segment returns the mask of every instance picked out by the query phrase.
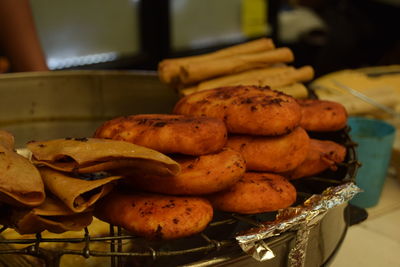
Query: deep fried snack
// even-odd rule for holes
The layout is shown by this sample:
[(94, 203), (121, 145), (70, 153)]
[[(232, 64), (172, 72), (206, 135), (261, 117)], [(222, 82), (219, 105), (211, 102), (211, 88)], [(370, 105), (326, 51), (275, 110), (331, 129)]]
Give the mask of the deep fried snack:
[(185, 156), (173, 157), (181, 166), (181, 172), (174, 176), (165, 177), (150, 175), (140, 175), (129, 177), (123, 181), (138, 189), (152, 192), (177, 195), (197, 195), (213, 193), (224, 189), (236, 183), (241, 178), (245, 171), (245, 162), (240, 153), (228, 148), (218, 153), (205, 155), (197, 157)]
[(345, 158), (346, 154), (346, 148), (339, 144), (332, 141), (324, 140), (310, 139), (310, 145), (307, 156), (304, 162), (296, 168), (291, 171), (281, 174), (290, 179), (296, 179), (308, 176), (315, 175), (324, 171), (330, 169), (334, 171), (337, 170), (337, 163), (343, 162)]
[(279, 172), (285, 172), (294, 169), (303, 162), (306, 158), (308, 151), (310, 139), (306, 131), (300, 127), (298, 127), (290, 133), (286, 135), (270, 137), (266, 136), (234, 135), (228, 138), (227, 146), (241, 153), (244, 157), (246, 161), (246, 169), (256, 171)]
[(212, 220), (213, 214), (213, 210), (211, 204), (205, 199), (197, 197), (182, 197), (143, 193), (138, 193), (130, 194), (118, 192), (113, 192), (97, 203), (95, 211), (95, 216), (99, 219), (117, 226), (120, 226), (136, 235), (152, 239), (174, 239), (189, 236), (201, 232), (208, 224)]
[(112, 176), (104, 172), (104, 173), (91, 174), (84, 177), (80, 177), (71, 173), (65, 173), (53, 170), (49, 168), (43, 167), (38, 169), (39, 170), (46, 187), (46, 189), (59, 198), (71, 211), (77, 212), (83, 212), (93, 205), (97, 201), (111, 191), (116, 181), (122, 178), (121, 176)]
[(180, 153), (190, 155), (202, 155), (219, 151), (225, 145), (227, 137), (227, 131), (224, 123), (220, 120), (212, 118), (188, 116), (163, 114), (142, 114), (123, 117), (119, 117), (106, 122), (97, 129), (94, 136), (98, 138), (105, 138), (125, 141), (140, 145), (165, 153)]
[(208, 196), (208, 198), (216, 209), (228, 212), (233, 212), (245, 214), (253, 214), (277, 210), (288, 207), (296, 201), (296, 189), (287, 179), (282, 176), (276, 174), (266, 173), (246, 172), (242, 178), (233, 186), (225, 190)]
[(324, 100), (312, 99), (299, 99), (298, 102), (301, 106), (302, 114), (302, 118), (300, 124), (302, 127), (308, 131), (325, 132), (332, 131), (336, 131), (342, 129), (346, 126), (347, 122), (347, 113), (345, 107), (341, 104), (336, 102)]
[(236, 86), (234, 87), (223, 87), (194, 93), (180, 99), (174, 108), (174, 113), (179, 114), (203, 116), (218, 118), (223, 120), (227, 126), (228, 132), (241, 134), (262, 135), (279, 135), (286, 134), (290, 132), (299, 125), (301, 117), (301, 108), (294, 98), (283, 93), (269, 89), (269, 87), (245, 86)]
[(44, 185), (38, 170), (36, 168), (29, 160), (18, 154), (14, 150), (14, 139), (12, 135), (5, 131), (0, 131), (0, 201), (16, 206), (26, 206), (33, 207), (41, 205), (45, 199), (45, 192)]
[(144, 173), (148, 172), (160, 174), (177, 174), (180, 170), (179, 164), (167, 156), (157, 151), (130, 143), (123, 141), (94, 138), (67, 138), (44, 141), (32, 141), (27, 144), (27, 148), (32, 152), (32, 162), (39, 165), (45, 165), (53, 169), (66, 172), (85, 173), (91, 173), (101, 171), (107, 171), (119, 168), (130, 168), (143, 171)]
[(68, 231), (79, 231), (91, 224), (93, 218), (91, 212), (77, 213), (70, 210), (59, 200), (51, 196), (46, 196), (45, 201), (39, 206), (32, 209), (27, 209), (7, 207), (5, 210), (6, 216), (0, 220), (1, 223), (15, 229), (19, 234), (30, 234), (39, 233), (45, 230), (55, 233), (62, 233)]

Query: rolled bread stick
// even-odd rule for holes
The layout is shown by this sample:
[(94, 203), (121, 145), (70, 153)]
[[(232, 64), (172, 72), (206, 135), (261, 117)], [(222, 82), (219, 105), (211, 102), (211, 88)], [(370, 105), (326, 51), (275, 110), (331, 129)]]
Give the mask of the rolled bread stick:
[(294, 60), (294, 56), (292, 51), (288, 48), (284, 47), (262, 52), (247, 54), (241, 54), (229, 57), (216, 59), (211, 61), (185, 63), (180, 69), (179, 81), (183, 84), (190, 84), (215, 77), (239, 72), (255, 68), (264, 67), (275, 63), (290, 62)]
[(236, 45), (215, 51), (215, 52), (194, 56), (178, 58), (168, 59), (161, 61), (158, 67), (159, 76), (162, 81), (169, 84), (174, 83), (178, 79), (181, 66), (185, 63), (192, 62), (210, 61), (219, 58), (228, 57), (233, 55), (242, 54), (254, 53), (258, 52), (271, 50), (275, 48), (273, 41), (269, 38), (261, 38), (256, 40)]
[(314, 71), (312, 67), (310, 66), (304, 66), (297, 69), (291, 70), (283, 74), (279, 74), (275, 76), (266, 76), (261, 79), (261, 86), (269, 86), (273, 88), (290, 85), (290, 84), (298, 82), (304, 82), (312, 80), (314, 77)]
[(226, 86), (245, 85), (256, 85), (264, 87), (264, 86), (268, 86), (271, 88), (277, 88), (287, 86), (294, 83), (301, 82), (305, 82), (313, 79), (314, 75), (314, 69), (310, 66), (304, 66), (298, 69), (290, 69), (286, 71), (281, 73), (277, 73), (274, 75), (265, 76), (254, 79), (243, 80), (237, 83), (233, 84), (229, 84)]
[(308, 91), (305, 85), (301, 83), (295, 83), (288, 85), (284, 86), (272, 87), (272, 89), (283, 92), (284, 93), (296, 98), (300, 99), (307, 98), (308, 94)]
[[(196, 86), (187, 88), (182, 91), (182, 95), (187, 95), (197, 91), (207, 90), (210, 89), (226, 86), (251, 85), (256, 86), (269, 86), (273, 89), (287, 86), (295, 83), (299, 83), (311, 80), (314, 76), (314, 69), (310, 66), (303, 66), (302, 68), (296, 69), (292, 67), (288, 67), (270, 68), (271, 70), (265, 69), (265, 71), (260, 70), (248, 71), (241, 74), (232, 78), (223, 79), (224, 77), (217, 79), (207, 81), (200, 83)], [(253, 72), (253, 75), (244, 75), (249, 72)]]
[[(269, 67), (265, 68), (248, 70), (240, 73), (225, 76), (201, 82), (197, 85), (197, 89), (200, 90), (215, 88), (223, 86), (234, 85), (239, 85), (242, 81), (251, 80), (258, 80), (263, 77), (268, 76), (272, 76), (280, 74), (285, 73), (290, 70), (294, 70), (294, 67), (288, 66), (279, 66), (275, 67)], [(248, 85), (254, 85), (253, 83)]]
[[(276, 75), (280, 73), (285, 73), (289, 70), (293, 70), (294, 67), (283, 65), (285, 64), (280, 64), (269, 67), (249, 70), (235, 74), (228, 75), (204, 81), (196, 85), (191, 87), (185, 88), (181, 91), (182, 95), (187, 95), (192, 93), (198, 91), (216, 88), (224, 86), (235, 85), (260, 85), (260, 77)], [(243, 84), (243, 81), (248, 81), (250, 84)]]

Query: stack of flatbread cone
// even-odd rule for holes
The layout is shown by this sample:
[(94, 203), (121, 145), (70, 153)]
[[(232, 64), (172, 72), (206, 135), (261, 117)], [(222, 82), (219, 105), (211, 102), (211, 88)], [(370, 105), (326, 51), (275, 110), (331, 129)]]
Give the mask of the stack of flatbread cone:
[(45, 230), (56, 233), (80, 230), (92, 223), (92, 215), (93, 205), (112, 190), (118, 180), (124, 177), (111, 173), (114, 171), (132, 169), (136, 172), (164, 174), (174, 174), (180, 171), (179, 164), (163, 154), (153, 150), (122, 141), (88, 138), (72, 139), (70, 138), (28, 143), (27, 148), (31, 153), (31, 162), (13, 151), (13, 136), (6, 132), (0, 131), (0, 157), (4, 157), (0, 162), (0, 202), (3, 212), (0, 223), (13, 228), (21, 234), (39, 233)]
[(161, 81), (170, 85), (176, 89), (183, 95), (187, 95), (199, 91), (221, 87), (242, 85), (269, 86), (273, 89), (281, 91), (298, 98), (304, 98), (309, 94), (303, 83), (312, 80), (314, 76), (314, 72), (312, 66), (305, 66), (298, 68), (286, 65), (294, 60), (293, 52), (288, 47), (276, 48), (272, 40), (268, 38), (262, 38), (256, 40), (222, 49), (211, 53), (195, 56), (162, 60), (159, 64), (158, 73)]

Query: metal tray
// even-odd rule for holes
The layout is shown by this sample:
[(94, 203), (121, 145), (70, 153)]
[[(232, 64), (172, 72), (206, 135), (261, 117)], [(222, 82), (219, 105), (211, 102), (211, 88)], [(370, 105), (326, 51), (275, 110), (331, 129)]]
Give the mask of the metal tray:
[[(176, 92), (159, 82), (155, 72), (124, 71), (58, 71), (56, 72), (4, 74), (0, 76), (0, 128), (10, 131), (15, 135), (17, 147), (22, 147), (32, 139), (40, 140), (69, 137), (89, 137), (102, 122), (117, 116), (150, 113), (170, 113), (178, 98)], [(274, 213), (269, 213), (247, 219), (240, 216), (233, 217), (234, 223), (225, 220), (228, 214), (219, 214), (214, 221), (216, 226), (206, 230), (205, 234), (189, 238), (185, 241), (153, 243), (151, 248), (141, 253), (126, 254), (118, 252), (118, 238), (114, 238), (110, 251), (110, 261), (113, 265), (120, 264), (154, 266), (175, 266), (179, 265), (192, 266), (288, 266), (288, 254), (295, 244), (296, 233), (292, 230), (264, 241), (275, 252), (276, 257), (268, 261), (258, 262), (241, 250), (234, 239), (235, 233), (245, 228), (254, 227), (253, 222), (273, 219)], [(344, 239), (349, 223), (347, 202), (330, 210), (310, 231), (305, 266), (320, 266), (330, 261)], [(334, 173), (328, 171), (320, 176), (303, 179), (293, 182), (299, 191), (299, 202), (313, 194), (319, 194), (329, 186), (335, 186), (354, 179), (357, 168), (354, 146), (345, 130), (327, 135), (318, 136), (318, 138), (334, 140), (347, 146), (348, 152), (346, 162)], [(36, 249), (39, 243), (47, 241), (34, 239), (24, 243), (30, 245), (21, 254), (37, 255), (45, 252)], [(88, 250), (73, 253), (84, 256), (104, 256)], [(80, 242), (91, 242), (88, 233), (83, 233)], [(59, 259), (47, 260), (47, 266), (56, 266)], [(169, 248), (173, 253), (168, 253)]]

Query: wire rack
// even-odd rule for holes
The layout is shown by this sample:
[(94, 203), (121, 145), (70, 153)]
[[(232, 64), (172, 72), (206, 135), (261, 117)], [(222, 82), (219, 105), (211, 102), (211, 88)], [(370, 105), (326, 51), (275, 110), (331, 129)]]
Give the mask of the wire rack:
[[(208, 260), (222, 255), (226, 258), (233, 250), (233, 255), (238, 255), (241, 251), (235, 239), (235, 234), (246, 229), (262, 226), (262, 222), (273, 221), (276, 213), (272, 212), (254, 215), (244, 215), (216, 212), (213, 220), (202, 233), (187, 238), (165, 241), (152, 241), (128, 234), (121, 228), (110, 225), (108, 236), (92, 237), (87, 227), (83, 230), (81, 238), (44, 238), (39, 232), (35, 238), (21, 239), (0, 239), (0, 254), (29, 255), (41, 260), (46, 267), (60, 266), (60, 260), (63, 255), (78, 255), (86, 258), (93, 257), (106, 257), (112, 267), (129, 265), (130, 266), (147, 265), (168, 266), (163, 260), (167, 258), (169, 262), (173, 261), (175, 265), (186, 264), (195, 260)], [(348, 134), (350, 128), (334, 133), (310, 135), (314, 138), (333, 140), (347, 147), (347, 154), (345, 162), (341, 163), (337, 171), (326, 171), (320, 175), (294, 180), (293, 183), (298, 191), (298, 198), (295, 204), (300, 204), (313, 194), (318, 194), (328, 187), (339, 185), (346, 182), (353, 181), (357, 170), (360, 164), (357, 160), (355, 150), (356, 143), (352, 142)], [(78, 243), (83, 245), (82, 249), (69, 249), (65, 248), (51, 249), (41, 247), (46, 243), (61, 243), (65, 244)], [(283, 242), (290, 237), (283, 235), (267, 240), (268, 244)], [(102, 251), (91, 248), (95, 242), (103, 242), (108, 251)], [(2, 227), (0, 233), (4, 232), (8, 227)], [(27, 245), (21, 248), (15, 248), (16, 245)], [(136, 246), (127, 248), (127, 244)]]
[[(253, 226), (258, 226), (259, 222), (249, 217), (232, 214), (230, 219), (224, 219), (210, 223), (207, 230), (195, 237), (187, 239), (187, 243), (184, 248), (178, 244), (174, 244), (174, 248), (167, 250), (163, 249), (157, 249), (152, 246), (147, 245), (139, 250), (135, 251), (124, 252), (124, 244), (133, 240), (143, 243), (148, 243), (140, 237), (130, 235), (126, 235), (121, 228), (110, 225), (109, 236), (99, 237), (91, 237), (88, 229), (86, 227), (81, 238), (42, 238), (41, 234), (36, 234), (36, 238), (24, 239), (14, 239), (0, 240), (0, 244), (14, 245), (19, 244), (26, 244), (26, 247), (18, 249), (9, 248), (0, 250), (0, 254), (23, 254), (37, 257), (43, 260), (46, 266), (59, 266), (61, 256), (66, 255), (78, 255), (86, 258), (93, 257), (110, 257), (111, 266), (122, 266), (123, 262), (122, 257), (133, 257), (146, 258), (155, 261), (160, 258), (202, 253), (206, 253), (212, 251), (219, 251), (224, 248), (235, 246), (237, 242), (232, 238), (225, 240), (215, 240), (212, 236), (204, 233), (220, 226), (234, 225), (240, 222)], [(84, 243), (83, 249), (78, 250), (66, 249), (49, 250), (41, 247), (42, 243), (51, 243)], [(97, 251), (90, 248), (94, 242), (106, 242), (109, 246), (109, 251)], [(164, 246), (166, 242), (157, 242), (158, 247)], [(187, 248), (187, 244), (191, 243), (197, 246)], [(4, 231), (7, 227), (3, 227), (0, 231)]]

